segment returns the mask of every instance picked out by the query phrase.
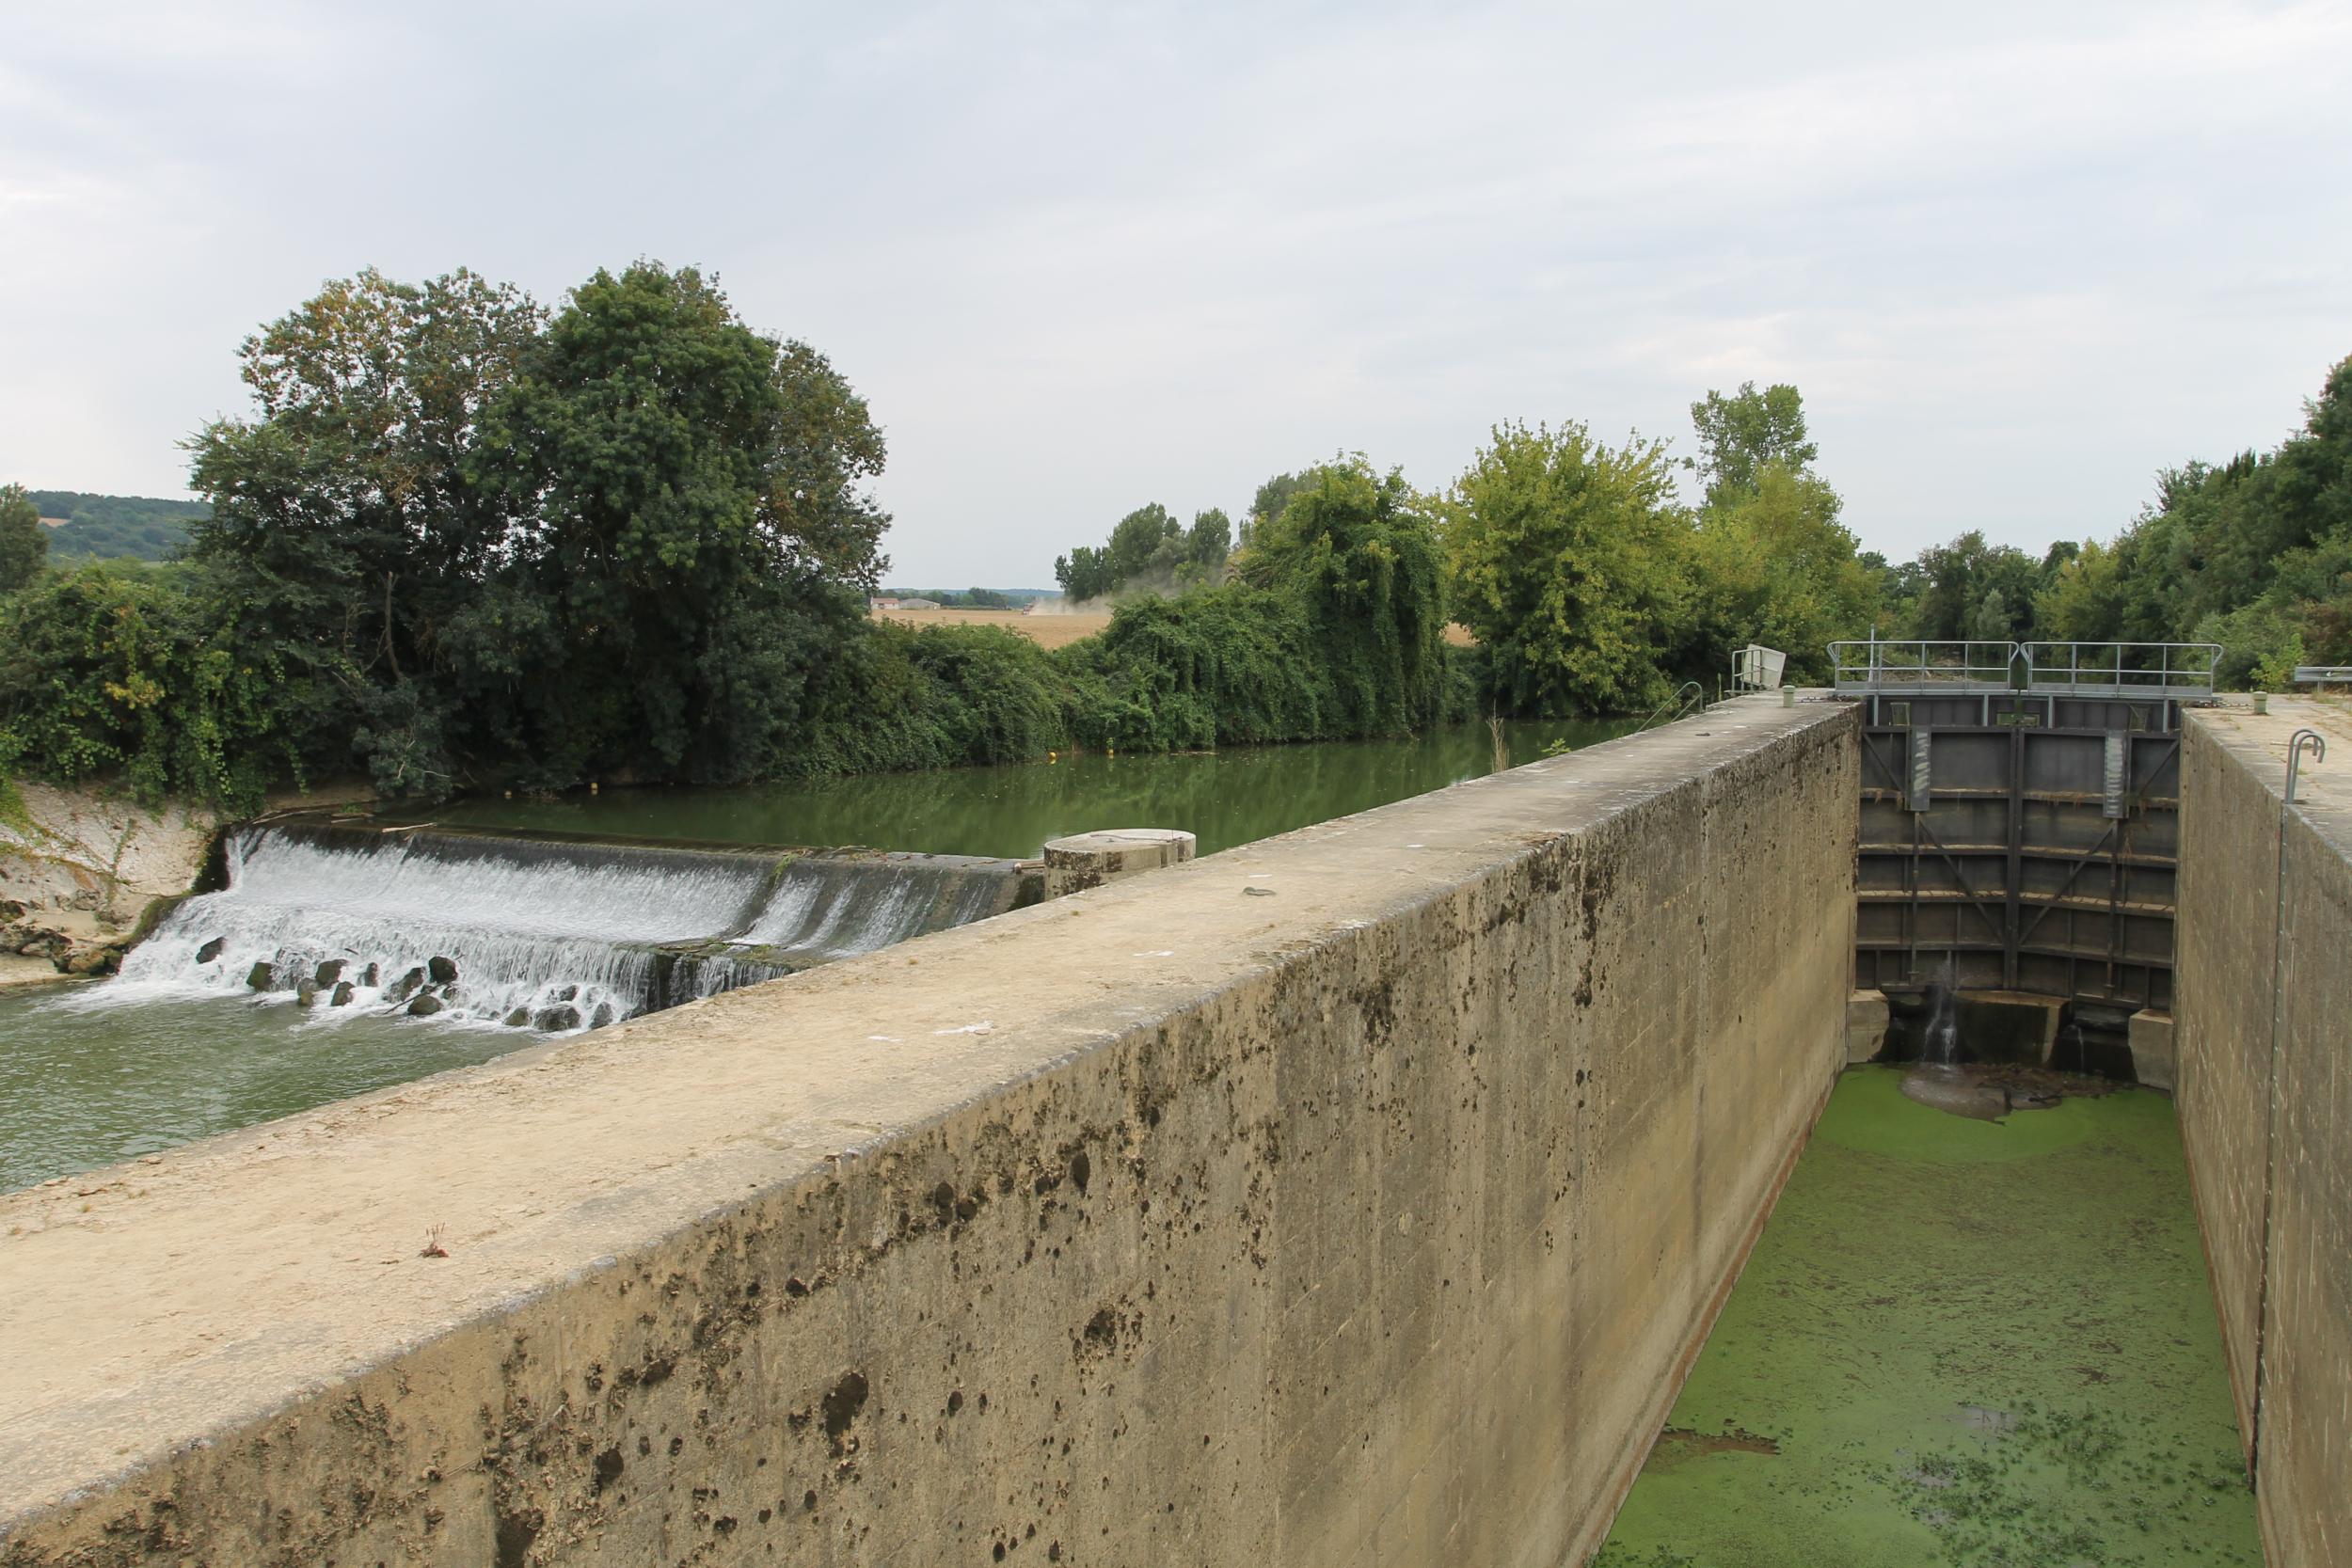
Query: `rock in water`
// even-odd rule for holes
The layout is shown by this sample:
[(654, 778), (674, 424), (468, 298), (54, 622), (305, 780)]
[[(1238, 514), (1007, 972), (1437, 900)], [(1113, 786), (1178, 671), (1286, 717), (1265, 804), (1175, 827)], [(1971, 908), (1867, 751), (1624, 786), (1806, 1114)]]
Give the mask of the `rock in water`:
[(552, 1033), (575, 1030), (580, 1026), (581, 1016), (577, 1008), (568, 1005), (559, 1005), (541, 1009), (532, 1018), (532, 1027), (538, 1031)]
[(598, 1003), (589, 1020), (589, 1027), (593, 1029), (606, 1027), (613, 1022), (616, 1016), (615, 1008), (609, 1003)]
[(317, 965), (313, 974), (313, 984), (322, 989), (332, 987), (340, 981), (345, 967), (345, 960), (340, 959), (324, 960)]
[(203, 943), (197, 953), (195, 961), (199, 964), (210, 963), (218, 958), (225, 945), (225, 938), (215, 937)]
[(346, 979), (335, 983), (329, 1001), (331, 1006), (346, 1006), (352, 1000), (355, 990), (354, 984)]
[(406, 1010), (410, 1016), (422, 1017), (430, 1016), (443, 1010), (444, 1003), (437, 997), (429, 993), (418, 996), (408, 1004)]
[(431, 981), (434, 985), (445, 986), (453, 982), (458, 977), (458, 970), (453, 960), (440, 955), (429, 958), (428, 969)]
[(386, 1001), (396, 1005), (412, 997), (422, 988), (425, 982), (425, 971), (421, 968), (412, 968), (385, 990)]
[(378, 965), (372, 962), (365, 967), (359, 978), (359, 985), (368, 988), (376, 988), (380, 983), (380, 973)]
[(529, 1008), (518, 1006), (508, 1013), (503, 1020), (504, 1024), (511, 1027), (528, 1027), (532, 1021), (532, 1015)]
[(271, 989), (274, 982), (274, 967), (266, 961), (257, 961), (248, 972), (246, 986), (254, 991), (265, 991)]
[(306, 978), (296, 984), (295, 992), (298, 1006), (308, 1008), (315, 1006), (320, 990), (318, 984)]

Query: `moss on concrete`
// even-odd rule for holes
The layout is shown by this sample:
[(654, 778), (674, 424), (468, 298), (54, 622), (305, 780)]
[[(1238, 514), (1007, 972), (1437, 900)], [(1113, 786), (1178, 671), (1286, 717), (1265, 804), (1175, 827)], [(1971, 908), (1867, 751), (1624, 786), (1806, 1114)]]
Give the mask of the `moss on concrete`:
[(2170, 1101), (2137, 1089), (1979, 1123), (1932, 1110), (1901, 1097), (1901, 1069), (1865, 1067), (1845, 1075), (1597, 1560), (1602, 1568), (1883, 1568), (2262, 1563), (2226, 1374)]

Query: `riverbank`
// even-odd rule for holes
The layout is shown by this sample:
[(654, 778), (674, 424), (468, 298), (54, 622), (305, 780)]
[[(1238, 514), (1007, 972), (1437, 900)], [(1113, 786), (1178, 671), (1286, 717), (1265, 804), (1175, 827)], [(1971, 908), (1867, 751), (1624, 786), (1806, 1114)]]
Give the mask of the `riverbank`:
[(1948, 1115), (1904, 1098), (1902, 1069), (1867, 1066), (1844, 1074), (1615, 1524), (1595, 1568), (1914, 1568), (1923, 1564), (2246, 1565), (2263, 1562), (2176, 1122), (2168, 1098), (2130, 1087), (1983, 1122)]

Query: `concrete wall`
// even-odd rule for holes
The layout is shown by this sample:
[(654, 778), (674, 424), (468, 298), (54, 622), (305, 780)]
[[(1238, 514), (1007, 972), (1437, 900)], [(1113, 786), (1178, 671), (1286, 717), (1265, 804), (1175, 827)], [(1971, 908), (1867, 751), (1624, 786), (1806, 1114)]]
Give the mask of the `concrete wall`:
[[(2177, 1100), (2271, 1561), (2297, 1566), (2352, 1564), (2352, 713), (2342, 705), (2275, 698), (2267, 719), (2235, 708), (2196, 714), (2185, 736)], [(2306, 765), (2296, 808), (2281, 815), (2286, 740), (2305, 723), (2328, 730), (2336, 755), (2330, 764)]]
[(1858, 752), (1851, 709), (1759, 698), (1666, 728), (405, 1087), (0, 1201), (0, 1563), (1577, 1563), (1597, 1544), (1845, 1054)]

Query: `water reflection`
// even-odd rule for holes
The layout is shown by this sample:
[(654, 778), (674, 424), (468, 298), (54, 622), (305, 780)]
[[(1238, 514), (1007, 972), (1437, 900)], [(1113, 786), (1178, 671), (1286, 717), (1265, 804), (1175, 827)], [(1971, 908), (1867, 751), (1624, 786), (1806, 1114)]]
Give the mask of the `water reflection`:
[[(1483, 724), (1403, 739), (1237, 749), (1214, 753), (1065, 756), (1057, 763), (850, 778), (720, 789), (622, 789), (548, 800), (481, 800), (457, 803), (431, 815), (443, 822), (723, 842), (873, 847), (940, 853), (1014, 857), (1034, 855), (1048, 838), (1110, 827), (1163, 827), (1193, 832), (1204, 854), (1479, 777), (1492, 770), (1492, 740)], [(1629, 732), (1632, 720), (1506, 724), (1505, 742), (1514, 765), (1535, 760), (1558, 741), (1579, 749)]]

